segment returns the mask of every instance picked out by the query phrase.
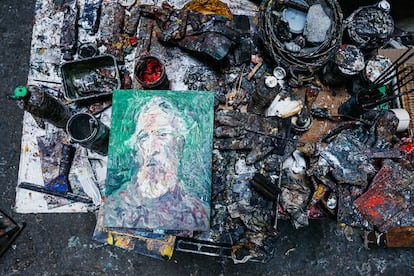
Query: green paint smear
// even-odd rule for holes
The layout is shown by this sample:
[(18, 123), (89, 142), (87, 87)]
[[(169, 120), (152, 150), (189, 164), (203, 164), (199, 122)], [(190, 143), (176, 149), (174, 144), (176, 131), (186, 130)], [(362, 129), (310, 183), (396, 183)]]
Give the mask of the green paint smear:
[(113, 97), (110, 138), (108, 154), (108, 162), (106, 190), (106, 195), (111, 195), (116, 189), (123, 189), (123, 184), (127, 184), (136, 173), (140, 166), (133, 160), (136, 153), (131, 148), (128, 141), (135, 130), (136, 120), (142, 106), (155, 96), (159, 96), (165, 98), (178, 108), (181, 112), (187, 125), (191, 130), (187, 138), (181, 162), (181, 174), (179, 176), (185, 184), (184, 190), (190, 193), (206, 202), (210, 202), (211, 185), (212, 165), (213, 132), (214, 116), (214, 93), (209, 91), (181, 91), (159, 90), (155, 91), (143, 90), (114, 90)]

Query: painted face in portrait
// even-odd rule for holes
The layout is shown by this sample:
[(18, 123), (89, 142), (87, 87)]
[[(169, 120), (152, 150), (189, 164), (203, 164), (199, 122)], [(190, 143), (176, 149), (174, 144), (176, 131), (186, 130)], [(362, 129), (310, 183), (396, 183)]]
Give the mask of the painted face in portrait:
[(184, 147), (184, 138), (183, 134), (187, 131), (185, 123), (176, 109), (167, 101), (159, 97), (155, 97), (144, 106), (137, 120), (136, 139), (137, 146), (141, 154), (141, 164), (137, 176), (138, 193), (145, 198), (154, 198), (159, 197), (174, 189), (179, 182), (178, 175), (181, 155)]

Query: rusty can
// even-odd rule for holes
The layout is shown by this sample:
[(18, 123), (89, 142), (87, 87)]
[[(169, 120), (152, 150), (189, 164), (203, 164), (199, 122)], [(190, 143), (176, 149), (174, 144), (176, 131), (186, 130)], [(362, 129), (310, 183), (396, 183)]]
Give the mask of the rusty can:
[(278, 81), (276, 77), (272, 75), (273, 76), (264, 76), (260, 79), (258, 84), (254, 92), (251, 97), (251, 99), (247, 107), (247, 111), (255, 114), (264, 115), (266, 110), (270, 105), (277, 94), (277, 85)]

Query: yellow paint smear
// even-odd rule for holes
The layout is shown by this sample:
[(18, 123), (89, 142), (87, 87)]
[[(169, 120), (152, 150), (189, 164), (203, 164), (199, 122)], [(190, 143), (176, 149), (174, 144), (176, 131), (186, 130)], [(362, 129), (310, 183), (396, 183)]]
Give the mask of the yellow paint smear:
[(199, 12), (205, 14), (215, 14), (226, 17), (230, 19), (234, 18), (228, 6), (224, 3), (218, 0), (193, 0), (186, 4), (183, 8), (185, 10), (190, 10)]

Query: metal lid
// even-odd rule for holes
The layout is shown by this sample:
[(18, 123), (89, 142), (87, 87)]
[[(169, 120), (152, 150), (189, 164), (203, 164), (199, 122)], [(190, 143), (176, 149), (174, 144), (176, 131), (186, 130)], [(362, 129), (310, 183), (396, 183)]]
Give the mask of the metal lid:
[(286, 77), (286, 73), (285, 69), (279, 66), (277, 67), (275, 67), (273, 71), (273, 75), (277, 78), (275, 79), (281, 80), (285, 78)]
[(360, 49), (353, 45), (346, 44), (341, 46), (335, 56), (335, 64), (337, 64), (340, 71), (347, 75), (355, 75), (364, 69), (365, 65), (364, 56)]
[(276, 77), (274, 76), (266, 76), (265, 81), (265, 85), (269, 88), (275, 88), (277, 85), (278, 81)]

